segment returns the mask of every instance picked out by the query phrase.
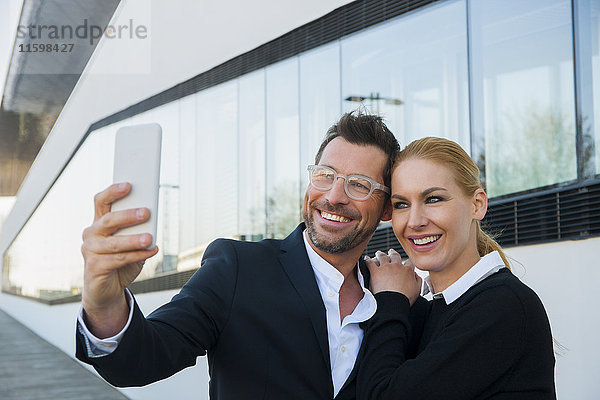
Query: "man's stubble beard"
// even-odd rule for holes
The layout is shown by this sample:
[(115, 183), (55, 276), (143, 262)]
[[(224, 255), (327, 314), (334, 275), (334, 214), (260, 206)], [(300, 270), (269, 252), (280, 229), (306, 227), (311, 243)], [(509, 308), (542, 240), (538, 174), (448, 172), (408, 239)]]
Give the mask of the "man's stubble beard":
[[(309, 212), (311, 207), (305, 207), (304, 214), (304, 220), (306, 224), (308, 236), (315, 247), (320, 250), (332, 254), (339, 254), (353, 249), (370, 239), (378, 225), (380, 218), (377, 218), (371, 226), (367, 226), (361, 229), (349, 233), (340, 239), (332, 241), (327, 235), (326, 233), (318, 233), (315, 228), (315, 224), (312, 212)], [(325, 211), (330, 211), (335, 212), (333, 209)], [(306, 208), (310, 208), (307, 212)]]

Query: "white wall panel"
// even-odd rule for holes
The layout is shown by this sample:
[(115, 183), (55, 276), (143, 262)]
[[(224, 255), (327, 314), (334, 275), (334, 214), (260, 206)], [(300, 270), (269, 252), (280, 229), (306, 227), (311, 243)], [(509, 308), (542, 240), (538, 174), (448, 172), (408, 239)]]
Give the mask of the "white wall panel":
[(562, 348), (557, 348), (556, 365), (557, 394), (559, 399), (597, 399), (600, 392), (600, 362), (600, 351), (597, 344), (600, 327), (600, 319), (598, 311), (600, 307), (600, 298), (596, 295), (600, 281), (600, 262), (597, 255), (600, 248), (600, 238), (586, 240), (561, 242), (538, 245), (509, 248), (507, 254), (516, 261), (513, 265), (513, 273), (537, 292), (548, 312), (554, 338)]

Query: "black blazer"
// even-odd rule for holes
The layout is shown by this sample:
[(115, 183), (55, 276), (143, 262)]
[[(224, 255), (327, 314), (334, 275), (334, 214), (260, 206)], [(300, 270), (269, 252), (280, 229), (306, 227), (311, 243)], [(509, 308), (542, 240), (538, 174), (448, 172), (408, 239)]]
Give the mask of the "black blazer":
[[(258, 243), (218, 239), (207, 248), (200, 268), (172, 300), (145, 318), (135, 304), (133, 319), (116, 350), (108, 356), (88, 359), (83, 336), (78, 331), (76, 355), (79, 360), (93, 365), (100, 375), (115, 386), (140, 386), (163, 379), (195, 363), (198, 356), (208, 354), (211, 399), (230, 400), (256, 399), (291, 400), (332, 400), (333, 394), (325, 310), (305, 248), (302, 235), (305, 225), (301, 224), (285, 240), (264, 240)], [(342, 400), (355, 399), (356, 367), (336, 398)]]

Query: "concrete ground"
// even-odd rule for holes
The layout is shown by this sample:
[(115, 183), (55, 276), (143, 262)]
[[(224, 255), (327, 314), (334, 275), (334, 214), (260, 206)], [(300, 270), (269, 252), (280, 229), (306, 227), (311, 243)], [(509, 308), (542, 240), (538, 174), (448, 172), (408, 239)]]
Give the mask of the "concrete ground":
[(39, 399), (76, 400), (119, 400), (128, 399), (123, 394), (109, 385), (61, 351), (41, 338), (7, 314), (0, 310), (0, 400), (35, 400)]

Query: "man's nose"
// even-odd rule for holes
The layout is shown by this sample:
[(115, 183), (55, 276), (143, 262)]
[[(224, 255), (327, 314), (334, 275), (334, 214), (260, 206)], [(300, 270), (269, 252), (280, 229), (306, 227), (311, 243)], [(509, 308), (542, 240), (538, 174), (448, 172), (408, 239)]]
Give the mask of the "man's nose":
[(346, 193), (344, 188), (345, 182), (344, 178), (338, 177), (334, 183), (332, 188), (328, 191), (326, 195), (326, 199), (332, 204), (346, 204), (349, 202), (349, 198)]

